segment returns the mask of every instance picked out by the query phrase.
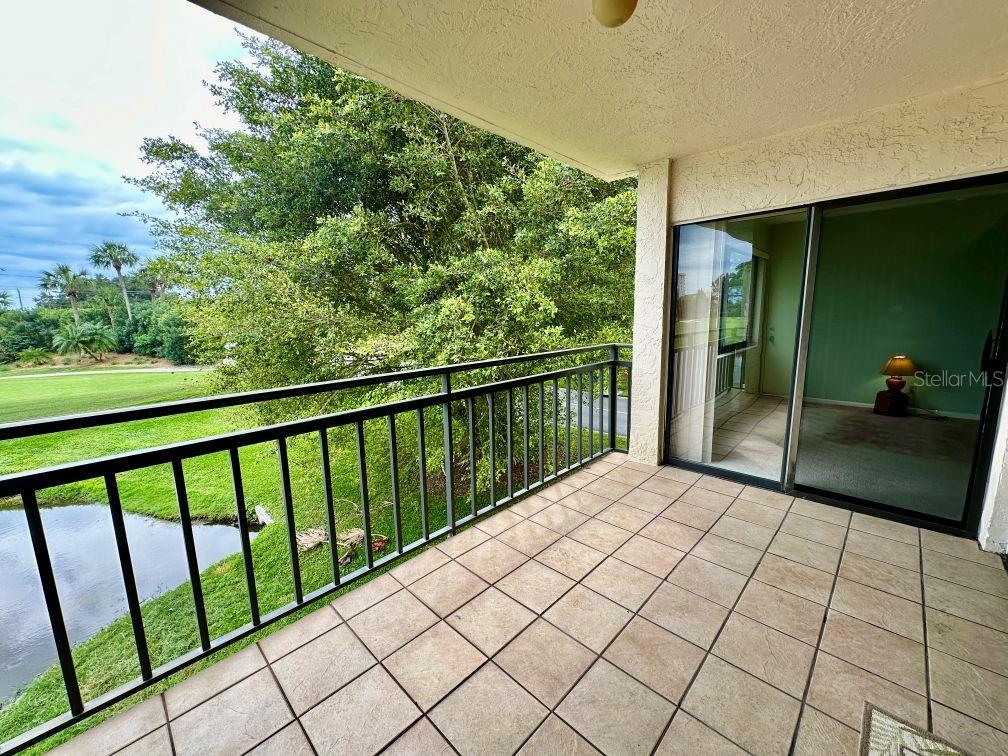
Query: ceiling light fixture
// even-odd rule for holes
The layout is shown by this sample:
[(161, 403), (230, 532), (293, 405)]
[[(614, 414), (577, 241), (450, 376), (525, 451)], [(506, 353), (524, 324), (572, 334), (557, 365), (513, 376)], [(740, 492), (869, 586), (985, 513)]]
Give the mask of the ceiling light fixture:
[(637, 5), (637, 0), (592, 0), (592, 10), (595, 17), (600, 24), (609, 28), (619, 27), (632, 17)]

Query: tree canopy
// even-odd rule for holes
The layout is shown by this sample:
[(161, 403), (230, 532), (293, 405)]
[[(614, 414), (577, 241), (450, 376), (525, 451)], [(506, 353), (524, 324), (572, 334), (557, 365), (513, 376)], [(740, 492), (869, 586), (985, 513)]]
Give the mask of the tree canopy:
[(272, 40), (244, 37), (249, 59), (219, 63), (212, 91), (221, 108), (239, 115), (243, 129), (203, 129), (204, 147), (172, 137), (147, 139), (141, 151), (151, 173), (135, 183), (161, 198), (172, 214), (166, 219), (148, 219), (169, 257), (163, 273), (191, 290), (188, 318), (195, 324), (194, 344), (204, 361), (227, 357), (225, 373), (233, 388), (249, 388), (402, 367), (509, 354), (600, 340), (627, 339), (631, 328), (635, 191), (632, 180), (606, 183)]

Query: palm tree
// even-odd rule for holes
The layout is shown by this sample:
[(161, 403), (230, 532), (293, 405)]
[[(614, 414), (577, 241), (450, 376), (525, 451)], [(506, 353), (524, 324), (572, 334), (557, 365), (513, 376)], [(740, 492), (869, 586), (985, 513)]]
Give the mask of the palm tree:
[(156, 258), (147, 261), (137, 272), (137, 276), (147, 285), (151, 295), (151, 300), (153, 304), (157, 297), (165, 292), (167, 286), (170, 269), (168, 264), (164, 258)]
[(104, 285), (99, 284), (95, 286), (94, 293), (89, 297), (88, 301), (106, 312), (113, 329), (115, 325), (114, 312), (119, 300), (119, 295), (113, 286), (108, 284)]
[(63, 324), (57, 332), (53, 339), (53, 348), (59, 355), (65, 355), (71, 352), (87, 353), (98, 361), (102, 361), (102, 353), (114, 349), (116, 345), (111, 327), (103, 324), (70, 322)]
[(78, 303), (78, 294), (86, 283), (88, 273), (84, 270), (74, 272), (69, 265), (59, 264), (51, 271), (44, 271), (40, 279), (40, 284), (43, 289), (55, 290), (67, 297), (71, 303), (75, 324), (80, 322)]
[(115, 271), (127, 312), (128, 319), (132, 319), (131, 305), (121, 268), (136, 265), (139, 260), (138, 256), (122, 244), (110, 241), (105, 241), (91, 248), (90, 260), (93, 265), (103, 269), (112, 267)]
[(5, 291), (0, 291), (0, 312), (3, 312), (11, 308), (11, 301), (9, 293)]

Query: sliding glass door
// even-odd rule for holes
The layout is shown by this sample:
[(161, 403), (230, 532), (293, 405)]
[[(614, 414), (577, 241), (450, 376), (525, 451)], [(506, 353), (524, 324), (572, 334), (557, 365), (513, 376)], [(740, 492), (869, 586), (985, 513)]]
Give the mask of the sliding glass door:
[(808, 208), (676, 227), (674, 328), (666, 458), (787, 489), (795, 489), (969, 531), (986, 483), (994, 427), (1000, 408), (1008, 343), (1004, 319), (1008, 256), (1008, 183), (1001, 177), (825, 203)]
[(676, 299), (669, 451), (673, 458), (769, 480), (780, 480), (784, 452), (787, 408), (793, 368), (794, 344), (805, 237), (805, 210), (683, 226), (678, 229)]
[(983, 360), (986, 343), (995, 343), (1008, 271), (1008, 188), (1004, 184), (921, 194), (895, 199), (834, 204), (823, 208), (815, 270), (815, 280), (794, 484), (860, 501), (876, 503), (937, 520), (963, 521), (983, 420), (989, 380)]

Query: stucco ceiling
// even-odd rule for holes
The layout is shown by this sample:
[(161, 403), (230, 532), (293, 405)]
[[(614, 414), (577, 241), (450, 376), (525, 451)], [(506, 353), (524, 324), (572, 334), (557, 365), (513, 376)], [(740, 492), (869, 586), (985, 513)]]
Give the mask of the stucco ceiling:
[(467, 120), (608, 179), (635, 172), (636, 166), (662, 158), (686, 155), (831, 120), (1008, 72), (1008, 0), (775, 0), (724, 2), (713, 0), (640, 0), (636, 14), (622, 28), (604, 29), (592, 19), (589, 0), (221, 0), (193, 0), (203, 6)]

